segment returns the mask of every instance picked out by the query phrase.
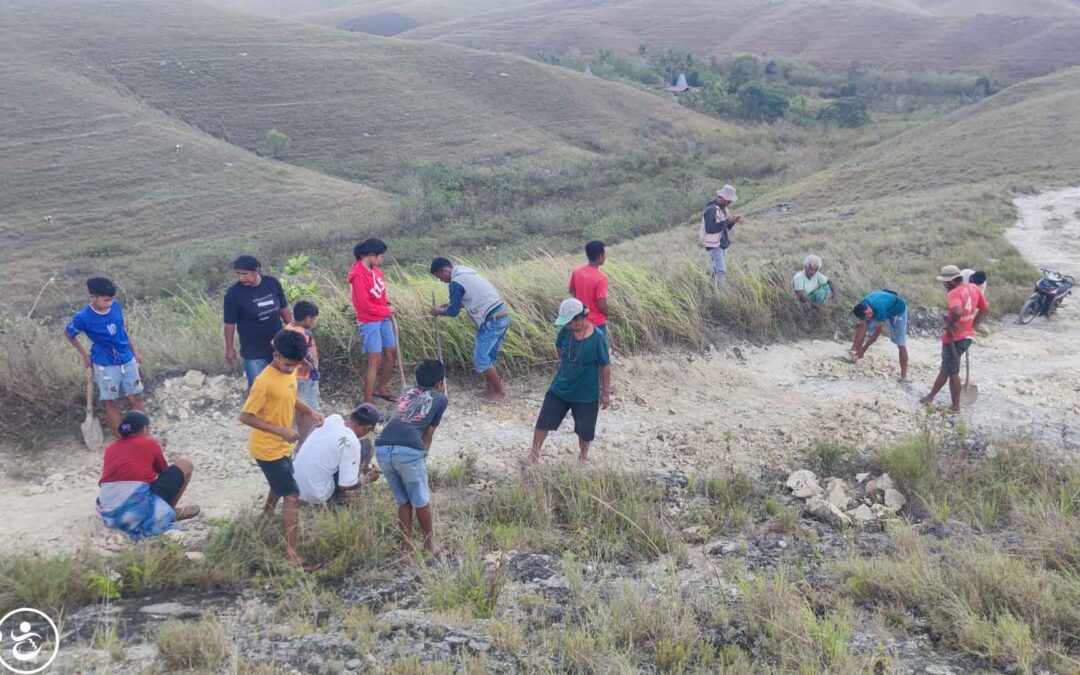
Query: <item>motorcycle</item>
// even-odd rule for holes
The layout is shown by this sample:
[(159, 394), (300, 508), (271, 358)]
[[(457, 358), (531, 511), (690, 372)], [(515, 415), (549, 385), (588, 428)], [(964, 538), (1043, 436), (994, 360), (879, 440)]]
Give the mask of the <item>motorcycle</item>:
[(1038, 281), (1031, 296), (1022, 307), (1019, 313), (1019, 323), (1025, 325), (1029, 323), (1037, 316), (1045, 316), (1048, 321), (1051, 315), (1060, 307), (1064, 299), (1070, 295), (1075, 282), (1074, 277), (1050, 270), (1041, 267), (1043, 278)]

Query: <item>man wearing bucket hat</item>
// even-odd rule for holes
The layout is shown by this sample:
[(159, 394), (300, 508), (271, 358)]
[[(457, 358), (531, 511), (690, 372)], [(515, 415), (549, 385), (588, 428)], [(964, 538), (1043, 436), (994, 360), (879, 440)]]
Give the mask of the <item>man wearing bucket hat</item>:
[(708, 203), (704, 211), (699, 231), (699, 240), (710, 258), (713, 278), (718, 288), (722, 288), (727, 271), (726, 258), (726, 251), (730, 245), (729, 231), (741, 220), (741, 216), (731, 216), (727, 208), (737, 201), (736, 188), (726, 183), (721, 189), (717, 190), (715, 199)]
[(543, 402), (536, 424), (528, 461), (533, 464), (539, 461), (541, 448), (549, 432), (558, 429), (568, 412), (573, 415), (575, 432), (579, 440), (579, 461), (586, 462), (589, 447), (595, 436), (595, 428), (599, 410), (608, 408), (610, 401), (610, 360), (607, 339), (588, 319), (588, 311), (580, 300), (571, 297), (561, 303), (555, 325), (561, 329), (555, 342), (560, 365)]
[(924, 404), (929, 405), (948, 382), (951, 401), (950, 412), (960, 413), (961, 380), (959, 376), (960, 358), (971, 346), (978, 326), (987, 313), (988, 303), (979, 288), (973, 284), (965, 282), (960, 268), (954, 265), (948, 265), (942, 268), (935, 280), (942, 282), (947, 292), (947, 312), (944, 316), (945, 328), (942, 338), (941, 368), (929, 393), (920, 400)]

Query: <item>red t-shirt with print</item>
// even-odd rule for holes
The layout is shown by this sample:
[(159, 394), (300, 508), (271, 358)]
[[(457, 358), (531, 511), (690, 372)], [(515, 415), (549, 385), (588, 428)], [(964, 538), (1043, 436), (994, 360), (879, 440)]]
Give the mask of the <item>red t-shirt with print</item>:
[(356, 261), (349, 273), (347, 279), (351, 287), (351, 298), (358, 323), (373, 323), (382, 321), (390, 316), (390, 311), (385, 278), (377, 266), (367, 269), (361, 261)]
[(135, 435), (118, 439), (107, 446), (104, 452), (102, 475), (99, 484), (127, 481), (151, 483), (169, 466), (158, 441), (150, 436)]
[(975, 337), (974, 320), (979, 310), (988, 308), (988, 304), (985, 298), (977, 286), (969, 283), (962, 283), (948, 292), (947, 299), (947, 306), (949, 314), (953, 313), (954, 308), (960, 308), (960, 318), (953, 326), (951, 340), (948, 330), (942, 335), (942, 342), (947, 343)]

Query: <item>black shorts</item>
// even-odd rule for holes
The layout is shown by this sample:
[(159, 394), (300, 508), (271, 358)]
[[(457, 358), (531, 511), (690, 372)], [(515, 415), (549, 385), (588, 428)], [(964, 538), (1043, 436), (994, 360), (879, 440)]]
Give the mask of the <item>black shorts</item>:
[(174, 507), (184, 483), (184, 476), (182, 470), (175, 465), (170, 465), (161, 473), (157, 477), (149, 486), (150, 492), (164, 500)]
[(267, 461), (256, 459), (256, 462), (264, 474), (272, 493), (279, 497), (285, 497), (299, 493), (299, 489), (294, 477), (293, 463), (290, 457), (283, 457), (277, 460)]
[(958, 375), (960, 371), (961, 359), (963, 355), (969, 348), (973, 341), (969, 338), (959, 340), (952, 344), (948, 343), (943, 344), (942, 349), (942, 359), (941, 368), (942, 372), (951, 375)]
[(600, 405), (599, 401), (584, 403), (567, 401), (548, 391), (544, 399), (543, 404), (536, 423), (536, 428), (541, 430), (554, 431), (558, 429), (565, 417), (568, 411), (572, 413), (575, 433), (582, 441), (591, 442), (595, 437), (596, 424)]

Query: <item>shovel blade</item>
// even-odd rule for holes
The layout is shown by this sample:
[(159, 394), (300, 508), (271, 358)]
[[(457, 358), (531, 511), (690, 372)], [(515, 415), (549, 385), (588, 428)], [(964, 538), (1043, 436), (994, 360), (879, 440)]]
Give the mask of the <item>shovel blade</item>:
[(93, 414), (88, 414), (84, 420), (80, 425), (80, 428), (85, 445), (89, 450), (99, 451), (103, 448), (104, 440), (103, 432), (100, 424)]
[(979, 394), (979, 389), (977, 384), (967, 384), (961, 387), (960, 401), (962, 406), (969, 406), (973, 404), (978, 400)]

